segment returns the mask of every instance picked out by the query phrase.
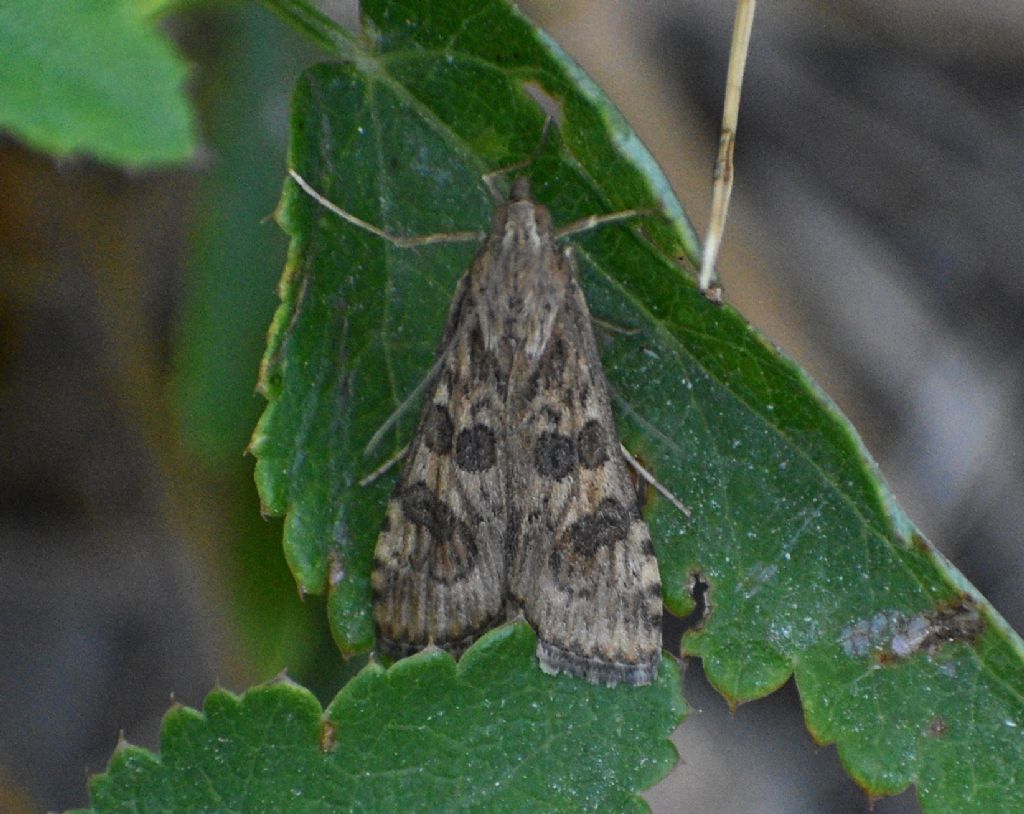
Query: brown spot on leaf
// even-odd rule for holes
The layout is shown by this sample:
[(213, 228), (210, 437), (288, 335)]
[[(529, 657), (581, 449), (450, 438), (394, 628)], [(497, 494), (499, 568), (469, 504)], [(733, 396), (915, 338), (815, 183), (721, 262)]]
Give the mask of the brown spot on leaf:
[(327, 753), (332, 752), (336, 745), (336, 733), (337, 727), (332, 721), (324, 721), (321, 728), (320, 743), (320, 748), (322, 752)]

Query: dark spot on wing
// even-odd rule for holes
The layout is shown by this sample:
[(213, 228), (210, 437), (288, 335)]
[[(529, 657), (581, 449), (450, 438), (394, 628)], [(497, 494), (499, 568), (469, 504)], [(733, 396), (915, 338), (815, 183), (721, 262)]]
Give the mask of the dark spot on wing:
[(595, 419), (590, 419), (579, 432), (577, 443), (580, 463), (586, 468), (593, 469), (601, 467), (608, 459), (608, 435), (600, 422)]
[(453, 537), (443, 544), (432, 547), (430, 559), (430, 575), (437, 582), (448, 584), (464, 580), (475, 566), (478, 556), (478, 547), (471, 531), (465, 523), (458, 522)]
[(462, 470), (470, 472), (479, 472), (491, 468), (496, 463), (496, 441), (494, 431), (489, 427), (483, 424), (476, 424), (462, 430), (458, 435), (456, 442), (456, 463)]
[(453, 423), (448, 409), (443, 404), (432, 404), (427, 410), (423, 418), (423, 440), (427, 448), (438, 455), (448, 455), (452, 449), (453, 435)]
[(617, 500), (609, 497), (602, 500), (594, 512), (579, 519), (569, 529), (569, 538), (574, 551), (581, 556), (587, 558), (593, 557), (598, 550), (624, 540), (627, 536), (631, 521), (628, 510)]
[(455, 518), (450, 508), (435, 496), (436, 495), (421, 481), (404, 488), (401, 498), (401, 503), (404, 516), (411, 523), (427, 530), (436, 542), (444, 542), (449, 540), (454, 532)]
[(561, 480), (571, 473), (576, 466), (574, 444), (571, 438), (556, 432), (541, 432), (537, 439), (534, 450), (534, 465), (540, 474), (554, 480)]

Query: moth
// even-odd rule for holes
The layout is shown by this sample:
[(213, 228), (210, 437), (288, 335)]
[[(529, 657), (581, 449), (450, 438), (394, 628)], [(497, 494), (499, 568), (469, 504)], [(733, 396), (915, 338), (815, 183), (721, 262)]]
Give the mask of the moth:
[(654, 681), (660, 659), (662, 602), (658, 565), (614, 424), (607, 385), (571, 248), (558, 246), (549, 211), (532, 197), (528, 178), (515, 179), (507, 201), (495, 209), (490, 230), (456, 289), (422, 404), (419, 419), (377, 541), (372, 572), (373, 608), (379, 653), (397, 659), (433, 645), (459, 656), (481, 633), (520, 614), (536, 629), (539, 666), (548, 673), (567, 672), (596, 683), (642, 685)]

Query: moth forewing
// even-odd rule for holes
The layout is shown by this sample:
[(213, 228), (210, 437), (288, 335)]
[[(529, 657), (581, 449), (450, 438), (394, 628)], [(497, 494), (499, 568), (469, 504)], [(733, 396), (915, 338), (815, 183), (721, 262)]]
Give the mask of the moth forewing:
[(653, 680), (660, 658), (662, 604), (660, 578), (647, 527), (640, 515), (636, 494), (621, 452), (613, 420), (607, 385), (597, 350), (584, 297), (577, 281), (571, 253), (565, 252), (554, 278), (563, 281), (561, 303), (543, 354), (528, 376), (510, 384), (510, 429), (523, 453), (513, 459), (509, 493), (512, 514), (518, 524), (509, 588), (538, 632), (538, 658), (547, 672), (567, 671), (596, 682), (643, 684)]
[(439, 349), (432, 382), (428, 386), (416, 431), (405, 458), (402, 473), (389, 502), (387, 516), (377, 542), (372, 572), (373, 608), (380, 652), (389, 657), (403, 657), (432, 643), (458, 656), (483, 631), (505, 620), (505, 486), (502, 469), (493, 466), (500, 453), (501, 406), (495, 368), (479, 364), (480, 329), (474, 280), (487, 274), (485, 253), (481, 251), (459, 284)]

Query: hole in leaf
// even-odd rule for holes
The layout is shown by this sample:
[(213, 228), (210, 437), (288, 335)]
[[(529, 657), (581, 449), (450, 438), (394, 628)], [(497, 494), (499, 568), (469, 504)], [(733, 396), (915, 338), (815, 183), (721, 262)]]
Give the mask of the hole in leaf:
[(564, 114), (561, 101), (550, 95), (541, 85), (536, 82), (531, 80), (523, 83), (523, 88), (528, 95), (534, 100), (547, 116), (554, 120), (554, 121), (560, 128), (564, 121)]

